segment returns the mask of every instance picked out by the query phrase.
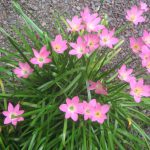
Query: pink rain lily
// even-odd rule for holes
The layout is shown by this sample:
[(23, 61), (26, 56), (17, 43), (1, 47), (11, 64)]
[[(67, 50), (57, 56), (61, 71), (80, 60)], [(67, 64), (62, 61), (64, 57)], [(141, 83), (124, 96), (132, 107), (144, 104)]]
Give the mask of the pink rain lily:
[(118, 38), (114, 37), (114, 30), (110, 31), (107, 30), (109, 29), (104, 28), (106, 29), (103, 29), (101, 34), (100, 35), (100, 45), (102, 46), (106, 46), (110, 48), (113, 48), (113, 44), (114, 45), (119, 41)]
[(149, 32), (145, 30), (144, 30), (142, 39), (147, 46), (150, 47), (150, 32)]
[(150, 74), (150, 50), (147, 46), (143, 46), (142, 48), (142, 52), (140, 54), (141, 60), (142, 58), (142, 66), (147, 68), (147, 70)]
[(104, 26), (102, 25), (100, 25), (100, 20), (101, 20), (99, 16), (98, 18), (98, 14), (94, 14), (92, 15), (88, 18), (87, 18), (85, 22), (84, 22), (86, 30), (89, 32), (98, 32), (100, 30), (104, 29)]
[(100, 25), (100, 20), (101, 22), (100, 16), (99, 18), (97, 13), (91, 14), (90, 15), (90, 10), (87, 8), (86, 7), (83, 11), (82, 13), (81, 11), (81, 16), (86, 29), (88, 32), (97, 32), (105, 27), (102, 25)]
[(71, 99), (67, 98), (66, 100), (66, 104), (61, 104), (59, 108), (60, 110), (66, 113), (65, 116), (66, 119), (71, 118), (72, 120), (77, 121), (78, 119), (78, 114), (80, 114), (80, 109), (79, 111), (80, 106), (79, 102), (79, 98), (80, 97), (76, 96)]
[(139, 56), (141, 57), (143, 66), (144, 66), (144, 65), (150, 58), (150, 50), (147, 46), (143, 46), (142, 49), (142, 50)]
[(86, 120), (91, 119), (91, 115), (93, 110), (96, 106), (97, 102), (96, 103), (96, 99), (92, 99), (92, 101), (91, 99), (89, 103), (85, 101), (83, 101), (80, 105), (81, 114), (84, 115), (84, 120)]
[(147, 10), (148, 12), (148, 8), (147, 4), (141, 1), (140, 2), (140, 9), (146, 12)]
[(126, 19), (131, 22), (132, 22), (136, 25), (141, 22), (144, 22), (145, 20), (145, 18), (141, 15), (143, 14), (143, 10), (140, 9), (136, 6), (131, 6), (133, 7), (129, 10), (127, 10), (127, 12)]
[(134, 53), (139, 53), (141, 51), (142, 47), (144, 44), (141, 38), (136, 39), (133, 37), (131, 37), (130, 40), (130, 46)]
[(46, 46), (43, 46), (40, 51), (39, 53), (37, 50), (33, 49), (34, 55), (36, 57), (31, 58), (30, 62), (33, 64), (38, 64), (41, 69), (45, 63), (46, 64), (51, 62), (53, 61), (49, 58), (48, 57), (50, 53), (51, 52), (47, 51)]
[(88, 34), (84, 36), (84, 39), (86, 43), (89, 50), (89, 52), (93, 52), (95, 50), (99, 47), (99, 37), (95, 34)]
[(97, 94), (101, 94), (106, 95), (109, 93), (107, 93), (107, 89), (102, 85), (101, 81), (98, 80), (97, 82), (89, 81), (90, 86), (89, 87), (88, 89), (91, 90), (95, 90), (96, 95)]
[(19, 115), (22, 115), (24, 112), (24, 110), (20, 110), (20, 106), (18, 103), (14, 108), (13, 106), (10, 102), (8, 105), (8, 109), (9, 110), (5, 111), (2, 112), (5, 117), (6, 115), (6, 118), (4, 120), (4, 124), (13, 124), (15, 127), (17, 124), (17, 123), (24, 120), (24, 118)]
[(133, 71), (133, 69), (127, 69), (125, 64), (124, 63), (118, 71), (118, 75), (119, 79), (125, 81), (126, 82), (130, 82), (131, 79), (135, 77), (131, 76), (131, 74)]
[(84, 7), (84, 10), (80, 12), (81, 17), (82, 17), (83, 22), (85, 22), (87, 19), (91, 14), (90, 15), (90, 10), (87, 6), (85, 9)]
[(150, 73), (150, 59), (148, 59), (145, 65), (145, 67), (146, 67), (148, 72)]
[(142, 60), (142, 65), (144, 68), (145, 66), (147, 70), (150, 74), (150, 58), (146, 58), (146, 60)]
[(87, 54), (89, 51), (86, 46), (87, 46), (86, 43), (82, 38), (83, 37), (78, 37), (77, 39), (77, 43), (70, 43), (70, 45), (73, 49), (69, 51), (69, 54), (72, 55), (76, 55), (78, 59), (82, 57), (82, 55)]
[(150, 95), (150, 86), (148, 85), (144, 85), (144, 83), (143, 79), (139, 79), (137, 82), (135, 78), (134, 77), (131, 81), (130, 79), (130, 86), (131, 90), (130, 93), (134, 98), (135, 102), (139, 103), (141, 101), (141, 97), (144, 96), (145, 97), (149, 97)]
[(33, 70), (28, 63), (25, 63), (19, 62), (19, 67), (15, 68), (13, 71), (17, 76), (19, 78), (28, 78), (31, 73), (32, 75)]
[(71, 21), (67, 19), (67, 21), (69, 25), (70, 26), (69, 31), (76, 32), (78, 32), (84, 28), (84, 26), (82, 24), (82, 19), (77, 16), (74, 16), (72, 20), (73, 21)]
[(92, 114), (91, 120), (93, 121), (97, 121), (98, 123), (103, 124), (103, 123), (107, 118), (106, 113), (109, 111), (110, 107), (110, 106), (106, 104), (104, 105), (99, 104), (101, 103), (97, 103), (96, 107), (93, 109)]
[(59, 35), (57, 35), (54, 41), (51, 41), (51, 43), (53, 50), (57, 53), (63, 53), (67, 48), (67, 41), (62, 39), (62, 37), (59, 33)]

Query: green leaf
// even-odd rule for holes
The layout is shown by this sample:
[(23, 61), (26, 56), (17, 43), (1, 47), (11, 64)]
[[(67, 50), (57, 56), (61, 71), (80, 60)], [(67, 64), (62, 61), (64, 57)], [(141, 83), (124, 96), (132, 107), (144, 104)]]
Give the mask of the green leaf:
[(12, 3), (14, 8), (19, 15), (23, 18), (26, 23), (30, 26), (42, 37), (43, 36), (43, 32), (32, 20), (28, 17), (27, 16), (22, 10), (19, 4), (14, 1)]

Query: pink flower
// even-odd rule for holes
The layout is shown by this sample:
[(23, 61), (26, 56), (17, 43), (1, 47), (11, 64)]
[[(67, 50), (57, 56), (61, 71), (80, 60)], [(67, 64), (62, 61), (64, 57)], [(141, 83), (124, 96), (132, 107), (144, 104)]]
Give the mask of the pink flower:
[(136, 39), (133, 37), (131, 37), (130, 40), (130, 46), (133, 51), (133, 52), (138, 53), (140, 52), (143, 45), (143, 42), (141, 38)]
[(89, 83), (90, 85), (88, 89), (91, 90), (95, 90), (96, 95), (97, 94), (101, 94), (106, 95), (109, 93), (107, 93), (107, 89), (104, 87), (103, 86), (101, 82), (102, 81), (92, 82), (94, 81), (89, 81)]
[(88, 34), (84, 36), (84, 39), (90, 52), (92, 52), (98, 48), (99, 46), (99, 37), (95, 34)]
[(19, 67), (15, 68), (13, 71), (17, 76), (19, 78), (28, 78), (29, 75), (32, 74), (33, 70), (28, 63), (25, 63), (19, 62)]
[(67, 41), (62, 39), (62, 36), (61, 35), (57, 35), (54, 41), (51, 41), (51, 43), (53, 50), (57, 53), (63, 53), (67, 48)]
[(147, 68), (147, 70), (150, 74), (150, 50), (147, 46), (143, 46), (142, 48), (142, 52), (141, 52), (140, 56), (142, 60), (142, 66)]
[(34, 55), (36, 57), (31, 58), (30, 62), (33, 64), (38, 64), (40, 68), (42, 68), (44, 64), (50, 63), (52, 60), (49, 58), (48, 57), (50, 53), (51, 52), (47, 51), (46, 46), (43, 46), (40, 51), (39, 53), (37, 50), (33, 49)]
[(150, 74), (150, 58), (145, 59), (147, 60), (142, 60), (142, 66), (147, 68), (147, 70)]
[(142, 39), (147, 46), (150, 47), (150, 32), (149, 32), (145, 30), (144, 31)]
[(125, 81), (126, 82), (130, 82), (131, 78), (133, 78), (131, 75), (131, 74), (133, 71), (133, 69), (127, 69), (125, 64), (121, 65), (123, 66), (118, 70), (118, 75), (119, 79)]
[(100, 35), (100, 45), (102, 46), (106, 46), (110, 48), (113, 48), (113, 44), (114, 45), (119, 41), (118, 38), (114, 37), (114, 30), (110, 31), (107, 30), (109, 29), (104, 28), (106, 29), (103, 29), (101, 34)]
[(144, 85), (144, 83), (143, 79), (139, 79), (136, 83), (136, 79), (134, 77), (131, 81), (130, 79), (130, 86), (131, 90), (130, 93), (134, 98), (135, 102), (139, 103), (141, 101), (141, 97), (144, 96), (145, 97), (149, 97), (150, 95), (150, 86), (148, 85)]
[(142, 60), (142, 64), (144, 67), (144, 65), (147, 61), (148, 60), (150, 59), (150, 50), (147, 46), (143, 46), (142, 49), (142, 50), (139, 56), (140, 56)]
[(93, 121), (97, 121), (98, 123), (103, 124), (103, 123), (107, 118), (106, 113), (109, 111), (110, 107), (110, 106), (106, 104), (104, 105), (99, 104), (101, 103), (97, 103), (96, 107), (93, 109), (92, 114), (91, 120)]
[(88, 7), (84, 8), (84, 9), (80, 14), (82, 18), (83, 22), (85, 22), (90, 15), (90, 9)]
[(66, 104), (61, 104), (59, 108), (61, 111), (66, 112), (65, 117), (66, 119), (71, 118), (75, 121), (79, 120), (78, 119), (78, 115), (80, 112), (79, 108), (80, 106), (79, 102), (79, 98), (80, 97), (76, 96), (72, 98), (72, 100), (68, 98), (66, 100)]
[(82, 19), (80, 18), (77, 17), (79, 16), (74, 16), (72, 20), (73, 21), (71, 21), (67, 19), (67, 21), (70, 27), (69, 30), (73, 32), (76, 32), (77, 30), (77, 32), (83, 29), (84, 27), (82, 24)]
[(146, 64), (147, 71), (150, 73), (150, 59), (149, 59)]
[(100, 25), (100, 20), (101, 20), (97, 13), (91, 14), (90, 15), (90, 10), (87, 8), (86, 8), (82, 11), (84, 12), (81, 12), (82, 19), (84, 23), (85, 27), (88, 32), (97, 32), (102, 29), (105, 27), (102, 25)]
[(6, 115), (5, 121), (4, 119), (4, 124), (8, 124), (12, 123), (15, 127), (17, 124), (17, 122), (23, 121), (25, 119), (19, 115), (22, 115), (24, 112), (24, 110), (18, 110), (20, 109), (20, 105), (18, 103), (14, 108), (13, 106), (10, 102), (8, 105), (8, 111), (4, 111), (2, 112), (5, 117)]
[(143, 14), (143, 10), (140, 9), (136, 6), (132, 6), (130, 10), (127, 10), (126, 20), (127, 18), (127, 20), (132, 22), (136, 25), (141, 22), (144, 22), (145, 20), (145, 18), (141, 15)]
[(70, 43), (70, 45), (73, 49), (69, 51), (69, 54), (72, 55), (76, 55), (78, 59), (82, 57), (82, 55), (86, 54), (87, 52), (88, 54), (88, 49), (86, 48), (86, 44), (84, 40), (83, 41), (82, 37), (78, 37), (77, 39), (77, 43)]
[(85, 115), (84, 116), (84, 120), (92, 119), (91, 118), (92, 112), (96, 105), (97, 104), (96, 99), (92, 99), (89, 103), (85, 101), (84, 101), (80, 104), (81, 106), (80, 105), (81, 114)]
[(146, 12), (147, 10), (148, 12), (148, 9), (147, 4), (141, 1), (140, 2), (140, 9)]

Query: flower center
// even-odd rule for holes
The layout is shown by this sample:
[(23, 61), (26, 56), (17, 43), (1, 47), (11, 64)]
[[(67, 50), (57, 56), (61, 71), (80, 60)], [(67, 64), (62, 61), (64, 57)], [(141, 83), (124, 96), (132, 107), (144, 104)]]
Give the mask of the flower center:
[(56, 51), (60, 49), (61, 48), (60, 45), (56, 45), (55, 48)]
[(72, 31), (77, 31), (79, 26), (75, 24), (72, 26)]
[(14, 119), (18, 116), (14, 113), (12, 113), (10, 116), (11, 119)]
[(134, 49), (139, 49), (139, 45), (136, 44), (132, 47), (134, 47)]
[(140, 88), (136, 88), (135, 87), (134, 92), (137, 96), (140, 96), (142, 92), (142, 89)]
[(102, 89), (103, 88), (101, 84), (97, 84), (96, 87), (96, 89)]
[(127, 78), (127, 74), (123, 73), (122, 75), (122, 79), (126, 79)]
[(93, 46), (93, 42), (91, 40), (89, 43), (90, 48), (91, 47)]
[(28, 72), (27, 70), (23, 70), (23, 74), (25, 75), (29, 73)]
[(146, 66), (149, 70), (150, 68), (150, 62), (148, 62), (148, 65)]
[(83, 53), (83, 51), (82, 47), (79, 47), (78, 50), (79, 53)]
[(40, 61), (38, 62), (43, 62), (44, 60), (44, 59), (40, 57), (38, 60)]
[(75, 106), (71, 105), (69, 107), (69, 111), (72, 112), (76, 111), (75, 110)]
[(93, 24), (89, 24), (87, 25), (89, 29), (93, 30), (94, 28)]
[(90, 113), (90, 109), (86, 109), (85, 113), (86, 112), (88, 115)]
[(101, 117), (101, 113), (99, 111), (95, 113), (96, 118), (97, 117)]
[(108, 38), (104, 37), (106, 38), (103, 38), (103, 42), (106, 43), (108, 42)]
[(133, 21), (137, 18), (136, 17), (135, 15), (131, 15), (130, 20)]

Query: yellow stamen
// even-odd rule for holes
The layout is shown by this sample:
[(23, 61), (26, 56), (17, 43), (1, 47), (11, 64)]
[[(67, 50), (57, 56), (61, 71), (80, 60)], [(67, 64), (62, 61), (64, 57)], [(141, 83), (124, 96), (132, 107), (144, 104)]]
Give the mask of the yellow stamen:
[(95, 113), (96, 117), (101, 117), (101, 113), (99, 112), (97, 112)]
[(78, 25), (74, 24), (72, 27), (72, 31), (77, 31), (79, 27)]
[(139, 49), (139, 45), (136, 44), (132, 47), (134, 47), (134, 49)]
[(131, 15), (130, 20), (133, 21), (137, 18), (136, 17), (135, 15)]
[(146, 66), (149, 70), (150, 68), (150, 62), (148, 62), (148, 65)]
[(93, 42), (91, 40), (89, 43), (90, 46), (93, 46)]
[(137, 96), (141, 95), (142, 91), (142, 89), (140, 88), (135, 88), (134, 91)]
[(103, 41), (105, 43), (107, 43), (108, 39), (106, 38), (104, 38)]
[(60, 49), (62, 47), (59, 45), (55, 45), (54, 49), (56, 50), (56, 51)]

